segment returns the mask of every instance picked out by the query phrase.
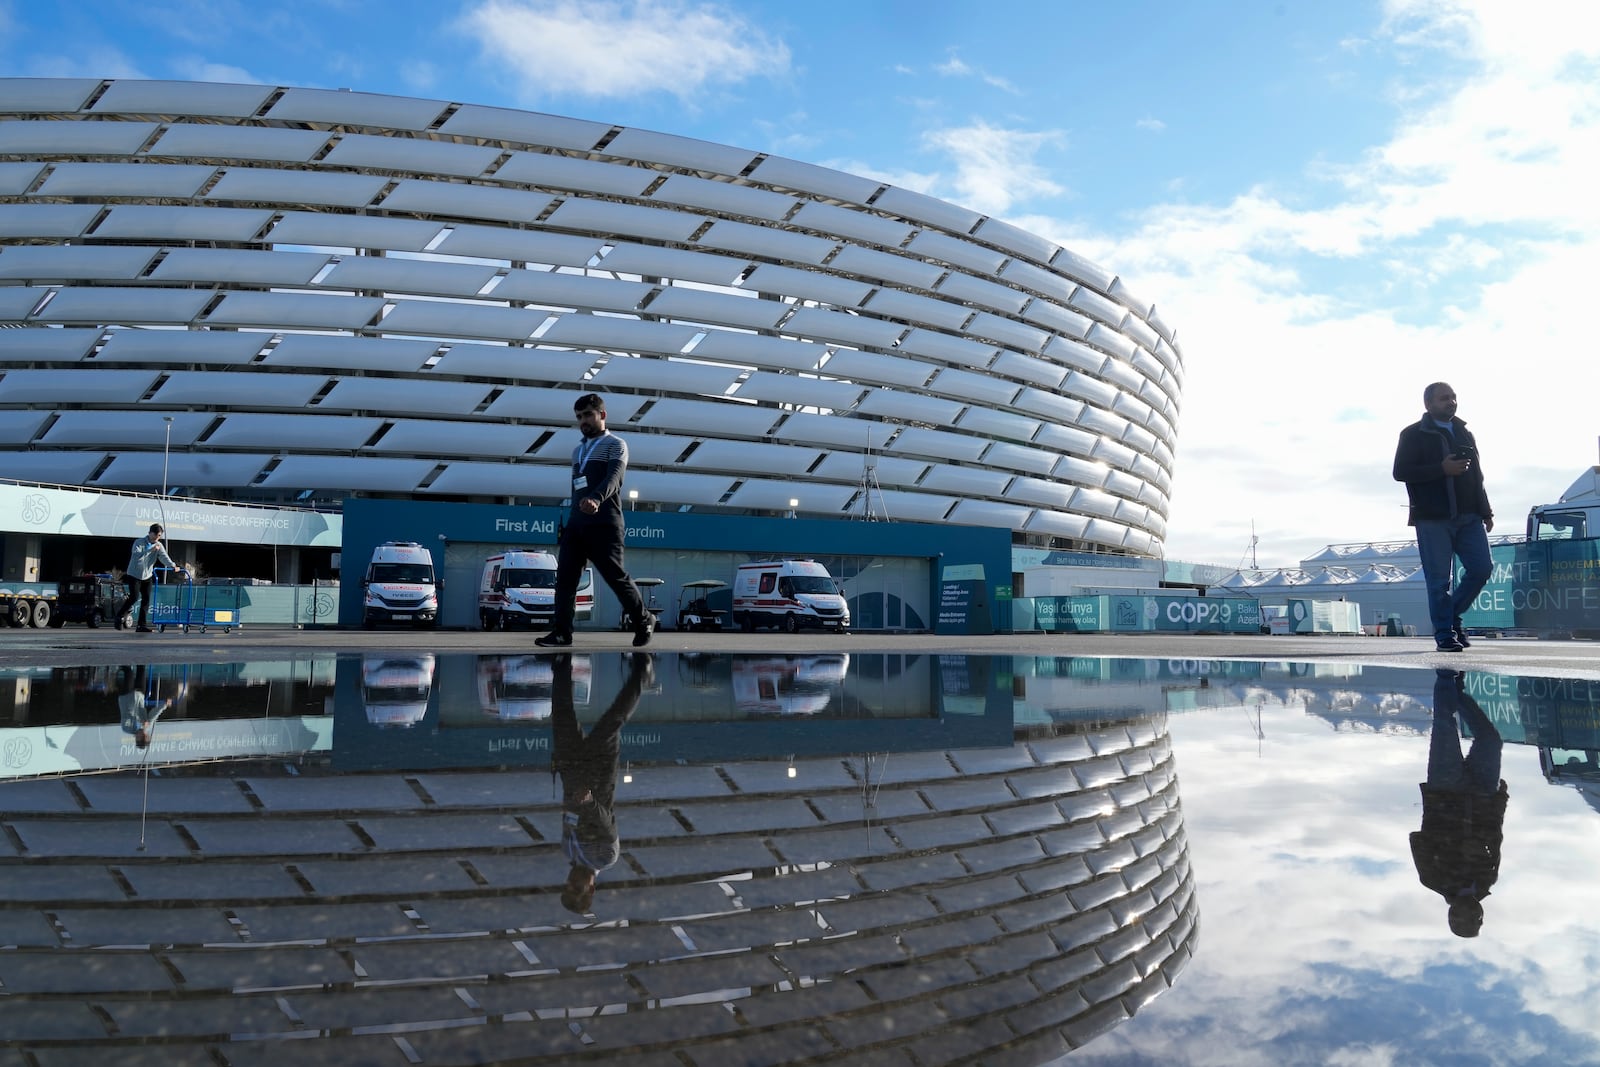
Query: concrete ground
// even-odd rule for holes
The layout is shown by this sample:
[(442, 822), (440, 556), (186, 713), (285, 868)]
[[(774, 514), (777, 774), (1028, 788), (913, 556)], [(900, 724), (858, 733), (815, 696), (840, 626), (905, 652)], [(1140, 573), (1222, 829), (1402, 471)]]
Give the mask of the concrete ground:
[[(1489, 670), (1500, 673), (1600, 679), (1600, 642), (1543, 640), (1527, 638), (1479, 638), (1464, 653), (1436, 653), (1431, 639), (1395, 637), (1147, 634), (1051, 634), (1038, 632), (986, 635), (780, 633), (761, 631), (751, 634), (658, 633), (649, 647), (656, 652), (776, 653), (823, 652), (1020, 655), (1296, 661)], [(401, 648), (435, 652), (510, 654), (534, 651), (535, 632), (254, 628), (144, 634), (71, 625), (58, 629), (0, 629), (0, 668), (117, 664), (129, 661), (130, 654), (146, 662), (216, 662)], [(619, 651), (630, 647), (630, 635), (612, 631), (579, 631), (573, 651)]]

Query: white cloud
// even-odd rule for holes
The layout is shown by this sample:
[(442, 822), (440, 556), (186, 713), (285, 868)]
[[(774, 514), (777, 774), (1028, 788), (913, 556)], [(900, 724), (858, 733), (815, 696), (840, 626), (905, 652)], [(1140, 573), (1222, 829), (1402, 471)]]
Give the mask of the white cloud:
[(1067, 190), (1050, 178), (1047, 169), (1034, 160), (1042, 148), (1060, 143), (1064, 136), (1057, 131), (1032, 132), (1006, 129), (979, 122), (970, 126), (932, 130), (923, 135), (924, 144), (947, 153), (954, 161), (956, 198), (961, 204), (987, 214), (1005, 213), (1016, 201), (1062, 194)]
[(1163, 132), (1166, 128), (1166, 123), (1159, 119), (1147, 116), (1136, 120), (1135, 125), (1137, 129), (1149, 132)]
[(663, 92), (688, 100), (714, 85), (740, 82), (755, 77), (782, 77), (790, 67), (790, 50), (733, 9), (710, 4), (618, 0), (487, 0), (470, 8), (460, 23), (491, 61), (499, 64), (527, 100), (556, 94), (615, 98)]
[(991, 86), (1014, 95), (1020, 95), (1020, 90), (1009, 80), (984, 70), (972, 67), (952, 52), (945, 61), (934, 66), (934, 70), (941, 75), (948, 77), (974, 77)]
[(263, 80), (240, 67), (204, 61), (196, 58), (175, 60), (173, 65), (177, 74), (184, 78), (197, 81), (244, 84), (262, 84)]

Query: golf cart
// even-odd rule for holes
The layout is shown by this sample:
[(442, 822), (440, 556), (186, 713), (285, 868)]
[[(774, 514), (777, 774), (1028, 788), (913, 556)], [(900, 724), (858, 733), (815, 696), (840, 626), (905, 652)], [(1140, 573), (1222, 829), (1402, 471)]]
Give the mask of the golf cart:
[(713, 579), (703, 579), (686, 583), (681, 587), (677, 618), (677, 629), (684, 632), (695, 631), (706, 632), (721, 631), (723, 627), (722, 617), (710, 606), (708, 598), (713, 590), (726, 587), (727, 583)]
[[(644, 598), (646, 609), (654, 616), (656, 629), (660, 630), (661, 616), (665, 608), (658, 603), (655, 590), (665, 582), (663, 578), (645, 577), (634, 579), (634, 583)], [(631, 631), (634, 627), (634, 623), (628, 612), (624, 610), (617, 628), (622, 631)]]

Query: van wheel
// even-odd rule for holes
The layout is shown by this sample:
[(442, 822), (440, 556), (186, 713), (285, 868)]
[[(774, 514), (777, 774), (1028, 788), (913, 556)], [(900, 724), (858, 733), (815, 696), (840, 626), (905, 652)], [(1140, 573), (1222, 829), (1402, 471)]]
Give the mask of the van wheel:
[(366, 630), (372, 630), (375, 626), (375, 622), (371, 614), (365, 614), (363, 617), (362, 628)]
[(744, 633), (750, 633), (754, 631), (754, 620), (753, 616), (747, 613), (740, 617), (739, 621), (741, 628)]
[(495, 629), (499, 620), (495, 613), (487, 611), (480, 611), (480, 626), (483, 631), (491, 631)]
[(794, 634), (798, 632), (799, 628), (799, 624), (797, 616), (792, 613), (785, 615), (784, 624), (784, 628), (787, 633)]

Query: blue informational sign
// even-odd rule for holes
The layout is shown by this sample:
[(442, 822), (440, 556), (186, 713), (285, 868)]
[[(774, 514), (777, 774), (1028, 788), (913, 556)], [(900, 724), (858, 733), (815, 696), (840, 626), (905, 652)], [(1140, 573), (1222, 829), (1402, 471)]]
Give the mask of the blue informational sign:
[(1468, 628), (1499, 629), (1522, 629), (1551, 632), (1600, 632), (1600, 540), (1544, 540), (1492, 547), (1493, 570), (1489, 581), (1462, 620)]
[(1260, 603), (1254, 599), (1240, 598), (1159, 596), (1130, 594), (1031, 598), (1033, 628), (1049, 632), (1198, 632), (1257, 633), (1261, 624)]

